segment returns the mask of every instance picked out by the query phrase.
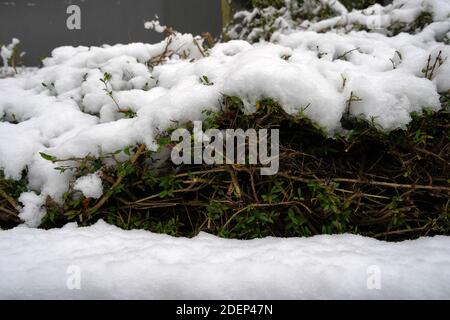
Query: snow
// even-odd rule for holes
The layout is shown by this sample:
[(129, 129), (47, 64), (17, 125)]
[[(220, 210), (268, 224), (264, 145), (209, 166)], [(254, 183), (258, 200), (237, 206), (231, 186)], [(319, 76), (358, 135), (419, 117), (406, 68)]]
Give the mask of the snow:
[(37, 195), (33, 192), (25, 192), (20, 195), (18, 201), (24, 205), (20, 210), (19, 216), (22, 220), (26, 221), (31, 225), (38, 226), (41, 220), (45, 215), (45, 211), (41, 209), (41, 208), (44, 203), (45, 199), (43, 195)]
[(423, 238), (418, 240), (398, 243), (388, 243), (353, 235), (316, 236), (311, 238), (289, 239), (270, 238), (247, 241), (222, 239), (203, 233), (192, 239), (178, 238), (141, 231), (124, 231), (100, 221), (95, 226), (79, 228), (71, 224), (61, 229), (47, 231), (22, 227), (0, 232), (0, 274), (0, 299), (277, 299), (450, 299), (450, 237)]
[[(251, 11), (241, 11), (236, 13), (234, 18), (242, 23), (231, 27), (227, 32), (231, 39), (244, 39), (255, 42), (264, 37), (266, 33), (274, 29), (284, 33), (298, 32), (298, 30), (306, 30), (322, 32), (347, 32), (357, 28), (366, 28), (375, 32), (389, 35), (393, 35), (393, 29), (400, 28), (405, 28), (414, 33), (413, 23), (422, 13), (431, 14), (434, 23), (448, 21), (450, 12), (450, 2), (446, 0), (394, 0), (392, 4), (384, 6), (375, 4), (365, 9), (348, 11), (338, 0), (305, 0), (300, 3), (292, 0), (284, 0), (285, 5), (278, 9), (271, 7), (261, 9), (257, 7)], [(321, 20), (317, 18), (319, 10), (329, 8), (333, 13), (331, 17)], [(300, 20), (298, 16), (310, 17), (310, 20)]]
[[(293, 21), (290, 10), (270, 8), (237, 14), (249, 24), (262, 12), (277, 17), (274, 24), (278, 27), (269, 40), (252, 43), (242, 40), (219, 43), (209, 50), (201, 50), (203, 39), (192, 35), (173, 32), (156, 20), (145, 23), (145, 28), (170, 34), (169, 38), (157, 44), (135, 43), (96, 47), (58, 47), (43, 63), (43, 68), (10, 68), (8, 62), (19, 39), (0, 48), (3, 67), (0, 71), (0, 168), (8, 178), (19, 180), (25, 173), (29, 188), (19, 196), (19, 215), (25, 224), (10, 230), (0, 230), (0, 286), (0, 299), (120, 299), (450, 299), (450, 237), (434, 237), (396, 243), (389, 243), (353, 235), (329, 235), (291, 239), (269, 238), (246, 241), (221, 239), (203, 232), (193, 239), (178, 238), (141, 231), (125, 231), (101, 221), (90, 227), (79, 227), (75, 224), (48, 231), (37, 229), (46, 213), (43, 207), (50, 197), (59, 203), (68, 189), (83, 193), (84, 197), (98, 199), (103, 193), (101, 174), (97, 172), (79, 177), (69, 170), (62, 172), (54, 169), (60, 164), (43, 159), (40, 152), (61, 159), (102, 156), (135, 144), (145, 143), (150, 150), (157, 150), (156, 136), (177, 123), (203, 119), (202, 110), (219, 110), (224, 95), (241, 97), (246, 112), (254, 112), (257, 101), (264, 98), (273, 98), (290, 114), (307, 116), (331, 136), (345, 132), (340, 123), (351, 96), (357, 97), (348, 110), (352, 115), (374, 122), (380, 129), (387, 131), (404, 127), (411, 121), (411, 112), (440, 109), (439, 96), (450, 89), (450, 2), (446, 0), (397, 0), (385, 7), (378, 5), (350, 12), (337, 0), (320, 0), (321, 5), (329, 5), (336, 16), (320, 21)], [(424, 12), (431, 14), (434, 21), (424, 28), (394, 35), (390, 28), (395, 25), (410, 26)], [(428, 59), (435, 61), (440, 54), (442, 61), (430, 80), (422, 74)], [(266, 30), (256, 28), (249, 34), (233, 29), (234, 37), (257, 41)], [(316, 1), (304, 0), (305, 10), (314, 13)], [(133, 111), (137, 116), (128, 119), (118, 108)], [(204, 85), (201, 80), (206, 75), (211, 85)], [(370, 31), (356, 31), (355, 24)], [(297, 2), (286, 0), (295, 10)], [(118, 158), (125, 160), (128, 155), (120, 154)], [(102, 83), (106, 73), (112, 76)]]
[[(17, 56), (15, 60), (22, 57), (27, 53), (18, 51), (18, 47), (20, 44), (20, 40), (14, 37), (8, 45), (0, 45), (0, 57), (2, 61), (2, 66), (0, 69), (0, 78), (10, 77), (19, 72), (27, 72), (24, 67), (20, 67), (13, 65), (9, 67), (10, 60), (15, 53)], [(27, 71), (32, 70), (31, 68)]]
[(449, 19), (450, 7), (450, 3), (446, 0), (394, 0), (393, 3), (384, 7), (378, 4), (374, 5), (362, 10), (354, 10), (349, 13), (343, 13), (339, 16), (313, 23), (306, 22), (303, 26), (308, 25), (310, 30), (318, 31), (334, 27), (342, 27), (357, 24), (368, 27), (370, 29), (377, 29), (383, 32), (383, 28), (386, 28), (395, 24), (410, 24), (419, 17), (421, 13), (426, 12), (431, 14), (434, 21), (444, 21)]
[[(370, 121), (386, 131), (404, 127), (411, 121), (411, 112), (420, 112), (425, 108), (436, 110), (441, 108), (438, 96), (450, 89), (450, 46), (442, 41), (450, 32), (449, 5), (444, 0), (410, 1), (398, 0), (386, 7), (372, 7), (374, 12), (400, 21), (409, 21), (425, 10), (433, 14), (434, 22), (415, 34), (401, 33), (394, 36), (381, 32), (353, 31), (343, 30), (339, 26), (325, 33), (317, 32), (316, 22), (311, 22), (304, 28), (289, 28), (274, 33), (270, 42), (249, 43), (240, 39), (218, 44), (208, 51), (199, 50), (204, 39), (189, 34), (173, 33), (168, 39), (156, 44), (136, 43), (97, 47), (58, 47), (43, 63), (43, 67), (0, 80), (0, 168), (9, 179), (20, 179), (25, 169), (29, 187), (19, 200), (23, 206), (20, 216), (28, 226), (37, 227), (45, 212), (42, 207), (48, 196), (60, 203), (64, 193), (77, 183), (72, 171), (62, 173), (54, 169), (59, 165), (41, 158), (40, 152), (62, 159), (87, 156), (98, 157), (138, 143), (145, 143), (150, 150), (157, 150), (155, 138), (176, 123), (203, 119), (202, 110), (219, 110), (224, 95), (240, 96), (247, 112), (254, 112), (257, 100), (271, 98), (279, 102), (288, 113), (295, 115), (302, 113), (320, 126), (331, 136), (345, 132), (340, 121), (347, 108), (350, 97), (359, 97), (351, 103), (349, 113)], [(432, 79), (427, 79), (422, 72), (430, 56), (435, 60), (440, 51), (444, 63), (436, 70)], [(337, 1), (331, 1), (338, 19), (346, 19), (352, 15), (362, 15), (361, 11), (346, 12)], [(117, 107), (135, 112), (136, 116), (128, 119)], [(93, 193), (81, 188), (95, 198), (100, 195), (99, 180)], [(145, 26), (162, 31), (163, 26), (153, 21)], [(204, 85), (200, 79), (206, 75), (213, 85)], [(100, 81), (107, 72), (112, 78), (105, 84)], [(104, 90), (113, 92), (110, 97)]]
[(163, 33), (167, 28), (167, 26), (165, 26), (161, 25), (158, 17), (157, 18), (157, 15), (155, 20), (147, 21), (144, 23), (144, 27), (147, 29), (154, 30), (159, 33)]
[(3, 64), (3, 68), (7, 68), (8, 66), (8, 60), (12, 57), (14, 48), (18, 45), (20, 44), (20, 40), (16, 39), (18, 38), (13, 38), (11, 43), (5, 46), (6, 45), (2, 45), (0, 49), (0, 56), (2, 59)]
[(103, 193), (102, 181), (100, 177), (100, 173), (98, 171), (97, 173), (88, 175), (77, 179), (74, 185), (74, 190), (81, 191), (86, 198), (90, 198), (97, 199), (101, 197)]

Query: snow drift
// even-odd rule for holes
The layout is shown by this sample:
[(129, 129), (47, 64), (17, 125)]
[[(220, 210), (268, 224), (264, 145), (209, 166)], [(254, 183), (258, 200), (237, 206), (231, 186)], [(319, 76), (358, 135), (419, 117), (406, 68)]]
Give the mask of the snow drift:
[[(411, 119), (411, 112), (441, 109), (439, 97), (450, 90), (450, 6), (446, 0), (397, 0), (387, 8), (376, 5), (364, 11), (349, 12), (336, 1), (332, 1), (337, 16), (321, 21), (306, 21), (297, 26), (286, 12), (276, 21), (280, 28), (268, 40), (253, 44), (242, 39), (221, 43), (206, 51), (202, 38), (187, 34), (173, 33), (159, 44), (136, 43), (97, 47), (57, 47), (41, 69), (27, 69), (10, 78), (11, 69), (5, 69), (0, 80), (0, 169), (7, 178), (19, 180), (24, 174), (29, 188), (18, 199), (21, 204), (20, 215), (25, 225), (0, 233), (0, 299), (106, 299), (409, 299), (450, 299), (450, 237), (435, 237), (397, 243), (388, 243), (352, 235), (318, 236), (306, 239), (280, 239), (270, 238), (247, 241), (221, 239), (204, 233), (192, 239), (178, 238), (141, 231), (124, 231), (100, 221), (91, 227), (80, 228), (71, 223), (61, 229), (47, 231), (31, 228), (39, 226), (45, 213), (44, 205), (48, 197), (58, 202), (69, 188), (81, 191), (86, 197), (100, 198), (104, 190), (98, 173), (76, 178), (70, 171), (55, 171), (56, 164), (43, 158), (40, 153), (61, 159), (101, 156), (142, 142), (151, 150), (157, 150), (156, 136), (178, 123), (203, 119), (202, 110), (219, 110), (224, 96), (237, 96), (242, 99), (246, 112), (254, 112), (257, 100), (273, 98), (289, 113), (295, 115), (301, 113), (323, 128), (327, 135), (345, 132), (340, 122), (344, 112), (371, 121), (382, 130), (402, 129)], [(433, 21), (422, 29), (409, 33), (391, 34), (387, 27), (396, 22), (409, 27), (424, 12), (430, 13)], [(352, 30), (355, 24), (368, 28), (374, 20), (380, 23), (380, 30)], [(12, 47), (1, 48), (4, 62), (11, 57)], [(145, 26), (161, 32), (165, 28), (154, 22)], [(427, 60), (439, 66), (431, 73), (427, 69)], [(261, 35), (257, 29), (253, 35), (257, 38)]]
[(388, 243), (353, 235), (317, 236), (312, 238), (292, 239), (271, 238), (247, 241), (221, 239), (204, 233), (193, 239), (178, 238), (141, 231), (124, 231), (100, 221), (92, 227), (79, 228), (71, 224), (62, 229), (47, 231), (22, 227), (0, 233), (0, 273), (0, 298), (15, 299), (450, 299), (450, 237), (436, 237), (398, 243)]

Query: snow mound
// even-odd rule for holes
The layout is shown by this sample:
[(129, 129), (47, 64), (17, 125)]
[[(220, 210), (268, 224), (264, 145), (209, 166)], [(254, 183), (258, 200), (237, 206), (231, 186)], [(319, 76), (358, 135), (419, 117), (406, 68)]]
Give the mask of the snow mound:
[[(450, 34), (450, 19), (433, 11), (436, 20), (417, 34), (401, 33), (392, 37), (385, 34), (362, 31), (341, 32), (337, 29), (326, 33), (300, 29), (275, 33), (271, 41), (254, 44), (239, 40), (218, 44), (209, 51), (202, 50), (202, 39), (188, 34), (173, 33), (166, 40), (156, 44), (133, 43), (125, 45), (94, 47), (61, 47), (54, 50), (51, 57), (46, 59), (42, 68), (0, 80), (0, 168), (8, 178), (19, 179), (26, 168), (29, 190), (19, 199), (23, 206), (20, 217), (30, 226), (38, 226), (45, 213), (43, 205), (48, 196), (59, 202), (75, 179), (70, 171), (60, 172), (54, 169), (59, 165), (41, 158), (41, 152), (60, 159), (78, 158), (88, 156), (97, 157), (142, 142), (151, 150), (157, 149), (155, 138), (174, 124), (203, 119), (202, 110), (219, 110), (224, 95), (239, 96), (243, 101), (247, 112), (254, 112), (256, 101), (265, 98), (271, 98), (279, 102), (289, 114), (302, 113), (322, 127), (330, 135), (342, 132), (340, 120), (347, 113), (371, 121), (383, 130), (402, 128), (411, 120), (410, 112), (421, 112), (423, 108), (437, 110), (441, 107), (438, 95), (450, 89), (450, 46), (441, 40)], [(428, 60), (439, 66), (431, 74), (423, 72)], [(414, 1), (407, 8), (422, 11), (423, 1)], [(445, 8), (445, 2), (435, 0), (431, 2), (432, 8)], [(334, 9), (341, 15), (351, 15), (338, 6)], [(129, 111), (136, 116), (128, 117), (123, 110)], [(386, 12), (396, 12), (392, 6)], [(209, 82), (205, 86), (205, 76)]]
[(305, 0), (301, 1), (289, 0), (284, 0), (285, 5), (278, 8), (271, 7), (255, 8), (250, 11), (243, 10), (236, 13), (234, 17), (234, 23), (225, 31), (230, 39), (244, 39), (255, 43), (263, 39), (268, 40), (273, 32), (291, 33), (300, 30), (308, 30), (322, 32), (348, 32), (354, 30), (367, 30), (391, 36), (401, 32), (416, 33), (430, 22), (443, 22), (448, 21), (450, 13), (450, 3), (446, 0), (394, 0), (392, 4), (384, 6), (377, 4), (371, 5), (365, 9), (348, 11), (339, 0)]
[(0, 278), (0, 299), (383, 299), (450, 299), (450, 237), (423, 238), (419, 240), (396, 243), (388, 243), (352, 235), (319, 236), (299, 239), (282, 239), (270, 238), (247, 241), (221, 239), (204, 233), (192, 239), (178, 238), (141, 231), (124, 231), (100, 221), (95, 226), (80, 228), (70, 224), (62, 229), (48, 231), (19, 227), (9, 231), (0, 231), (0, 271), (4, 276)]
[(81, 191), (86, 198), (90, 198), (97, 199), (101, 197), (103, 193), (103, 190), (102, 181), (98, 172), (94, 174), (91, 174), (77, 179), (74, 185), (74, 190), (76, 190)]

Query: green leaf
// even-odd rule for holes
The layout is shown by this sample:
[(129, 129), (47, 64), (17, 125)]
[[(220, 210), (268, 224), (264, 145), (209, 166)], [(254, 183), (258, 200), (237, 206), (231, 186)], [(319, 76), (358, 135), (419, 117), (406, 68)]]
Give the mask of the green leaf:
[(212, 86), (213, 84), (206, 75), (205, 75), (200, 78), (200, 79), (202, 83), (203, 84), (208, 86)]
[(109, 81), (112, 77), (112, 75), (110, 73), (106, 72), (104, 74), (104, 80)]
[(166, 136), (162, 136), (158, 138), (157, 142), (160, 147), (163, 147), (170, 144), (172, 142), (170, 137)]
[(40, 156), (44, 159), (48, 161), (55, 162), (57, 161), (57, 158), (55, 157), (42, 152), (40, 152)]
[(123, 151), (126, 155), (130, 156), (131, 155), (131, 151), (129, 150), (133, 147), (130, 146), (125, 148), (124, 147)]

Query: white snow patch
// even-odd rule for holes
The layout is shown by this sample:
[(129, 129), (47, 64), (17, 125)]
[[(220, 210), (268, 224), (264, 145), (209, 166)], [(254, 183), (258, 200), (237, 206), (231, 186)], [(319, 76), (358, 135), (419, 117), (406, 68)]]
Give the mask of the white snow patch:
[[(94, 227), (76, 228), (73, 223), (64, 228), (47, 231), (20, 227), (7, 231), (0, 231), (0, 274), (0, 299), (450, 299), (450, 237), (435, 237), (397, 243), (388, 243), (353, 235), (318, 236), (310, 238), (295, 238), (289, 239), (269, 238), (249, 241), (225, 240), (203, 233), (192, 239), (178, 238), (141, 231), (124, 231), (100, 221)], [(68, 290), (77, 282), (72, 278), (78, 275), (79, 270), (80, 290)]]
[(76, 180), (76, 181), (73, 188), (76, 190), (81, 191), (86, 198), (90, 198), (97, 199), (101, 197), (103, 193), (103, 188), (102, 181), (98, 172), (94, 174), (91, 174), (80, 178)]
[(45, 210), (41, 207), (44, 205), (45, 199), (43, 196), (36, 195), (36, 192), (26, 192), (22, 193), (18, 200), (24, 205), (20, 210), (19, 217), (24, 221), (25, 221), (27, 226), (32, 227), (37, 227), (39, 226), (44, 215), (45, 215)]
[(157, 16), (155, 20), (147, 21), (144, 24), (145, 29), (148, 29), (153, 30), (159, 33), (163, 33), (166, 29), (167, 31), (167, 26), (165, 26), (161, 25), (158, 17)]
[(10, 44), (6, 45), (7, 46), (3, 45), (0, 48), (0, 56), (2, 59), (4, 69), (8, 67), (8, 61), (13, 55), (15, 47), (20, 44), (20, 40), (16, 38), (13, 38)]

